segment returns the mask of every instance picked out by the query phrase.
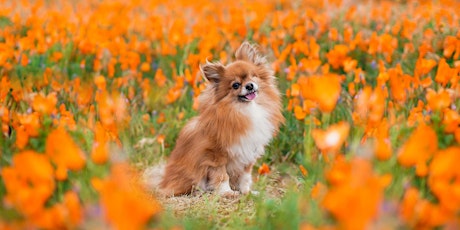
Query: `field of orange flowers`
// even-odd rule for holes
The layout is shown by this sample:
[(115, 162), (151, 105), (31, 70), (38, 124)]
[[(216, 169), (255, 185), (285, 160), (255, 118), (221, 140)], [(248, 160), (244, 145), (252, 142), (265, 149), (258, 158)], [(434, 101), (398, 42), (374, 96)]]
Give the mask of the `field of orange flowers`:
[[(141, 229), (148, 227), (214, 228), (224, 222), (228, 228), (280, 229), (289, 227), (307, 229), (324, 228), (362, 229), (367, 228), (460, 228), (460, 113), (460, 3), (454, 0), (395, 1), (323, 0), (224, 1), (102, 0), (69, 1), (41, 0), (0, 0), (0, 229)], [(280, 173), (297, 181), (283, 196), (275, 200), (263, 197), (243, 198), (241, 202), (254, 202), (254, 213), (248, 216), (232, 214), (220, 221), (207, 216), (179, 218), (166, 209), (139, 182), (139, 173), (170, 153), (178, 133), (188, 119), (196, 115), (197, 97), (206, 86), (198, 67), (207, 59), (230, 63), (234, 51), (245, 40), (257, 43), (272, 63), (282, 91), (286, 122), (259, 162), (256, 187), (268, 182), (265, 178), (279, 168)]]

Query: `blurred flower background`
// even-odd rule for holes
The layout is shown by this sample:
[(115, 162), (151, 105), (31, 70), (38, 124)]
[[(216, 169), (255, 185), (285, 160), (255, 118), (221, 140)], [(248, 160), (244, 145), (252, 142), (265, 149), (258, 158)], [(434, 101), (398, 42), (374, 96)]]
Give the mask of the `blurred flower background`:
[[(219, 225), (230, 228), (335, 228), (354, 229), (377, 228), (460, 228), (460, 172), (457, 165), (460, 160), (460, 24), (460, 3), (454, 0), (392, 1), (369, 0), (235, 1), (92, 0), (76, 1), (34, 0), (0, 0), (0, 229), (81, 229), (208, 228)], [(180, 215), (166, 206), (140, 184), (140, 172), (169, 155), (180, 130), (188, 119), (196, 115), (197, 97), (206, 85), (198, 67), (207, 60), (218, 60), (225, 64), (232, 61), (234, 50), (245, 40), (258, 44), (271, 62), (283, 94), (286, 122), (259, 162), (255, 186), (263, 191), (259, 197), (243, 197), (236, 201), (236, 208), (219, 218), (215, 214), (221, 209), (209, 210)], [(290, 178), (291, 184), (277, 185), (276, 174)], [(284, 191), (275, 195), (263, 190), (280, 185)]]

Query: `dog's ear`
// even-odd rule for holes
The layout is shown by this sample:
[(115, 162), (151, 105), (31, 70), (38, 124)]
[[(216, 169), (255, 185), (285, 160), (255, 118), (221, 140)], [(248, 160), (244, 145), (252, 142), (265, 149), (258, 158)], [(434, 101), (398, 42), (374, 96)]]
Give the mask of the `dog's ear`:
[(236, 59), (239, 60), (248, 61), (253, 63), (256, 65), (266, 65), (267, 63), (266, 58), (260, 54), (258, 50), (255, 46), (250, 44), (250, 43), (246, 41), (242, 43), (242, 44), (237, 50), (235, 54)]
[(206, 60), (206, 64), (200, 66), (201, 71), (207, 80), (214, 83), (218, 83), (219, 82), (221, 77), (224, 73), (225, 70), (223, 65), (222, 64), (218, 62), (216, 63), (212, 63)]

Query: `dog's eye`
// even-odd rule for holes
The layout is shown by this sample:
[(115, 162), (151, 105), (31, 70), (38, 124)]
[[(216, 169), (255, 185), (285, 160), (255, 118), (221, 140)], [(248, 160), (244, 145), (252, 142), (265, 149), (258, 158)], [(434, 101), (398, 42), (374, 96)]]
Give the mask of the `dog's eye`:
[(241, 84), (239, 83), (233, 83), (232, 86), (233, 89), (238, 89), (239, 88)]

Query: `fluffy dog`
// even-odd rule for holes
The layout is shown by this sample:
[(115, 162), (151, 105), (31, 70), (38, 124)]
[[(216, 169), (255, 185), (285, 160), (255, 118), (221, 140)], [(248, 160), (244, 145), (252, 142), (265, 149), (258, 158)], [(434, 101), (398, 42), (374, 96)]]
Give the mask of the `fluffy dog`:
[(246, 194), (251, 191), (252, 180), (251, 171), (256, 161), (264, 152), (264, 148), (272, 138), (284, 120), (281, 110), (281, 102), (276, 80), (274, 74), (266, 60), (253, 45), (245, 41), (235, 53), (236, 60), (232, 63), (225, 66), (218, 62), (212, 63), (208, 62), (201, 67), (201, 71), (208, 82), (208, 86), (199, 98), (199, 115), (189, 121), (179, 134), (176, 145), (169, 158), (166, 167), (159, 184), (159, 192), (167, 196), (189, 194), (195, 189), (200, 189), (206, 191), (213, 191), (224, 196), (235, 196), (241, 193)]

